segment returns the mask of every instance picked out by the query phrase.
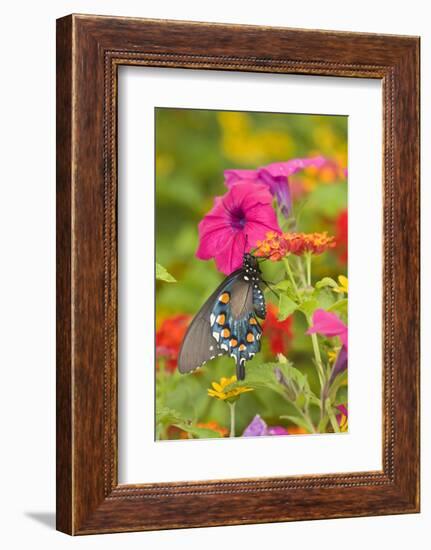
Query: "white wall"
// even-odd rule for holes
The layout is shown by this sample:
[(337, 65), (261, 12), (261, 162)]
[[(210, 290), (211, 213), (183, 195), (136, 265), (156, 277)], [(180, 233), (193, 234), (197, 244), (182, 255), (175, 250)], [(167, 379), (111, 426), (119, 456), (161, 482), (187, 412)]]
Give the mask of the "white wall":
[[(55, 307), (54, 303), (55, 183), (55, 18), (73, 12), (226, 22), (422, 35), (422, 98), (431, 98), (431, 33), (426, 3), (420, 0), (400, 1), (363, 0), (359, 2), (307, 0), (292, 2), (269, 0), (262, 2), (222, 0), (207, 3), (197, 0), (142, 2), (135, 0), (90, 0), (30, 2), (17, 0), (3, 3), (0, 33), (2, 44), (2, 67), (0, 112), (1, 164), (0, 236), (1, 240), (0, 331), (2, 380), (0, 398), (1, 449), (0, 540), (4, 549), (16, 548), (31, 544), (48, 550), (69, 547), (90, 548), (164, 548), (187, 545), (189, 549), (245, 546), (250, 549), (270, 544), (281, 547), (361, 549), (383, 545), (394, 550), (412, 546), (423, 547), (420, 538), (425, 536), (431, 520), (430, 429), (431, 402), (426, 391), (423, 408), (423, 436), (422, 515), (311, 522), (88, 537), (73, 539), (54, 531), (54, 419)], [(431, 217), (426, 212), (431, 206), (430, 167), (424, 154), (422, 171), (423, 191), (423, 251), (430, 251)], [(423, 259), (423, 334), (430, 332), (430, 287), (431, 263), (427, 254)], [(424, 100), (422, 104), (422, 151), (431, 151), (430, 103)], [(426, 389), (431, 383), (429, 339), (424, 339), (422, 385)]]

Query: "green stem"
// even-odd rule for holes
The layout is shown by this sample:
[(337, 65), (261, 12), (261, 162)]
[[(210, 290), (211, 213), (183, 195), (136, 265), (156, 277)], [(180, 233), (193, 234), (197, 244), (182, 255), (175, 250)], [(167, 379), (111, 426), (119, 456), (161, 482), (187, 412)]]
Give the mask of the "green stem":
[(328, 415), (333, 429), (335, 433), (340, 433), (340, 429), (339, 428), (338, 423), (332, 409), (330, 402), (328, 400), (325, 402), (326, 410)]
[(284, 263), (286, 268), (286, 271), (288, 275), (294, 289), (299, 301), (301, 301), (301, 297), (300, 297), (297, 285), (293, 275), (289, 261), (287, 255), (284, 259)]
[(312, 429), (312, 433), (316, 433), (316, 429), (315, 428), (309, 412), (308, 408), (307, 406), (307, 410), (302, 413), (305, 419), (309, 424)]
[(296, 256), (297, 269), (298, 275), (301, 281), (303, 287), (305, 287), (307, 286), (305, 273), (304, 270), (303, 262), (301, 258), (302, 257)]
[(324, 385), (324, 379), (325, 379), (322, 361), (319, 347), (318, 342), (317, 336), (318, 335), (314, 334), (309, 335), (311, 336), (312, 344), (315, 357), (315, 359), (318, 369), (318, 373), (321, 386), (321, 390), (323, 391)]
[(230, 432), (229, 436), (231, 437), (235, 437), (235, 408), (236, 402), (229, 402), (228, 400), (228, 403), (230, 411)]
[(311, 254), (309, 253), (305, 255), (306, 263), (306, 268), (307, 276), (306, 274), (307, 280), (307, 286), (310, 287), (311, 285)]

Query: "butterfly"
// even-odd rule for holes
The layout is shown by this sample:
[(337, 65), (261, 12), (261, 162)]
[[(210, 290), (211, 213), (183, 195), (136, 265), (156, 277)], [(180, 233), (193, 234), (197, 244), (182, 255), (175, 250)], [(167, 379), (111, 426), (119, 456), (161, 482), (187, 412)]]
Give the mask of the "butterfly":
[(258, 319), (264, 320), (266, 316), (266, 305), (264, 295), (261, 289), (262, 276), (257, 259), (247, 252), (243, 256), (243, 266), (231, 274), (224, 280), (203, 305), (192, 321), (184, 337), (180, 350), (178, 360), (178, 370), (182, 373), (187, 373), (192, 371), (218, 356), (228, 354), (235, 360), (237, 380), (245, 380), (245, 364), (261, 349), (262, 328)]

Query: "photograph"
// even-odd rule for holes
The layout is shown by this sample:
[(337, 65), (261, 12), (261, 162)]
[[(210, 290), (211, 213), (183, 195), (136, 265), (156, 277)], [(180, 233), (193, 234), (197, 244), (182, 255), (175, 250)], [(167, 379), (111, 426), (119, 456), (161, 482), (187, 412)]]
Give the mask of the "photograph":
[(156, 325), (155, 346), (156, 440), (174, 440), (346, 433), (348, 424), (348, 116), (334, 115), (233, 111), (155, 107), (155, 229)]

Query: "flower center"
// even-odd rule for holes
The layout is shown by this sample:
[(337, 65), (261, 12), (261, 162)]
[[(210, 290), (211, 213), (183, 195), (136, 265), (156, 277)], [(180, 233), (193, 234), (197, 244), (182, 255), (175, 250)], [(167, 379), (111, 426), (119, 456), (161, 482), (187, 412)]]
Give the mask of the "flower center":
[(237, 208), (237, 209), (231, 211), (231, 224), (234, 229), (238, 229), (239, 230), (243, 229), (246, 223), (246, 217), (244, 212), (241, 208)]

